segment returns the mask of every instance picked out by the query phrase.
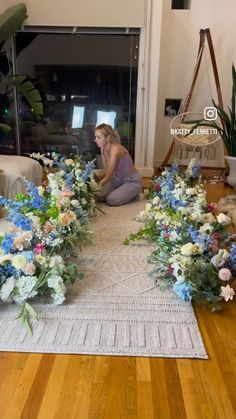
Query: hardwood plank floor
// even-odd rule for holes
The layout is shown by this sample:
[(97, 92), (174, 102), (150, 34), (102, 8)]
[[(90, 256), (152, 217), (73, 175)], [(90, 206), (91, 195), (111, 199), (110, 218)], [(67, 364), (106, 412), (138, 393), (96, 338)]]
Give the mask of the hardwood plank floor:
[[(225, 308), (220, 313), (211, 313), (206, 306), (196, 306), (195, 311), (206, 348), (209, 356), (208, 360), (120, 357), (65, 355), (44, 354), (0, 353), (0, 419), (67, 419), (71, 418), (78, 419), (236, 419), (236, 413), (236, 300), (225, 304)], [(216, 201), (223, 195), (230, 194), (231, 190), (220, 184), (206, 186), (209, 201)]]

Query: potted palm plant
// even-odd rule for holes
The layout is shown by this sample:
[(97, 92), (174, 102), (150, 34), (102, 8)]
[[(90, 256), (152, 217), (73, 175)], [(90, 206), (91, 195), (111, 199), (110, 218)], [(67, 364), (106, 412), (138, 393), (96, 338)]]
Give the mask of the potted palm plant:
[(222, 139), (227, 154), (225, 157), (227, 163), (229, 167), (229, 175), (227, 178), (227, 182), (236, 189), (236, 72), (234, 64), (232, 66), (232, 87), (231, 106), (225, 109), (221, 106), (216, 104), (213, 99), (213, 104), (217, 111), (218, 117), (216, 120), (204, 119), (191, 121), (194, 125), (192, 126), (191, 131), (195, 129), (200, 126), (209, 127), (216, 129)]
[[(12, 71), (12, 67), (11, 58), (8, 53), (9, 49), (6, 45), (7, 43), (15, 33), (15, 32), (21, 28), (23, 23), (27, 17), (27, 9), (25, 3), (19, 3), (6, 9), (0, 16), (0, 91), (10, 98), (12, 97), (11, 93), (14, 88), (26, 99), (37, 118), (41, 117), (43, 113), (42, 99), (38, 91), (34, 86), (28, 76), (24, 75), (15, 75)], [(7, 132), (12, 128), (1, 121), (0, 122), (0, 130)]]

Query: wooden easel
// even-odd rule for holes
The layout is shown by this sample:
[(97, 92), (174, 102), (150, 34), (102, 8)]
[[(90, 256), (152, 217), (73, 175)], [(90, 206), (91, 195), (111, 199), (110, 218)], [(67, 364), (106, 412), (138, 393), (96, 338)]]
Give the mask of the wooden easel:
[[(201, 29), (199, 33), (200, 37), (199, 47), (197, 57), (197, 62), (194, 70), (193, 79), (188, 93), (179, 112), (182, 114), (188, 111), (189, 104), (191, 100), (194, 89), (199, 71), (203, 53), (205, 46), (205, 40), (207, 40), (208, 45), (211, 59), (216, 87), (218, 100), (218, 104), (223, 108), (223, 100), (220, 85), (219, 77), (217, 67), (214, 50), (211, 36), (210, 29), (209, 28), (205, 29)], [(170, 147), (159, 169), (164, 169), (168, 164), (174, 149), (174, 138)]]

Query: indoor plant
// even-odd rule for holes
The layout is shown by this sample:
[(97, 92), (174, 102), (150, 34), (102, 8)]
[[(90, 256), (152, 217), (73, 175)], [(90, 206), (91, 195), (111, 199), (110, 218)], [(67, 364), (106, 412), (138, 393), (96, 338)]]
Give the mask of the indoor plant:
[(214, 120), (209, 119), (207, 120), (205, 119), (190, 121), (193, 125), (190, 132), (193, 132), (197, 127), (201, 126), (213, 128), (217, 130), (221, 137), (227, 154), (225, 158), (229, 166), (229, 175), (227, 181), (231, 186), (236, 187), (236, 72), (234, 64), (232, 66), (232, 86), (231, 107), (228, 107), (226, 111), (223, 106), (217, 105), (213, 99), (213, 104), (217, 111), (218, 119)]
[[(27, 75), (16, 75), (12, 74), (12, 66), (11, 57), (9, 57), (7, 43), (15, 33), (20, 28), (27, 17), (27, 11), (25, 3), (19, 3), (6, 9), (5, 12), (0, 15), (0, 87), (1, 93), (7, 97), (11, 102), (11, 93), (12, 89), (17, 88), (17, 91), (26, 99), (33, 111), (36, 118), (40, 118), (43, 113), (43, 107), (41, 97), (38, 91), (30, 80)], [(0, 120), (0, 129), (6, 132), (11, 129), (5, 122)]]

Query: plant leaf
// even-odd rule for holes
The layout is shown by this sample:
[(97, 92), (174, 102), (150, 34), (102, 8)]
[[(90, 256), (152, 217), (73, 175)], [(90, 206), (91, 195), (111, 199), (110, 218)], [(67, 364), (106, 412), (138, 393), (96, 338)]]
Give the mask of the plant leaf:
[(9, 39), (16, 31), (16, 30), (20, 29), (24, 21), (27, 17), (27, 9), (25, 3), (19, 3), (5, 10), (5, 12), (0, 15), (0, 44), (5, 41)]

